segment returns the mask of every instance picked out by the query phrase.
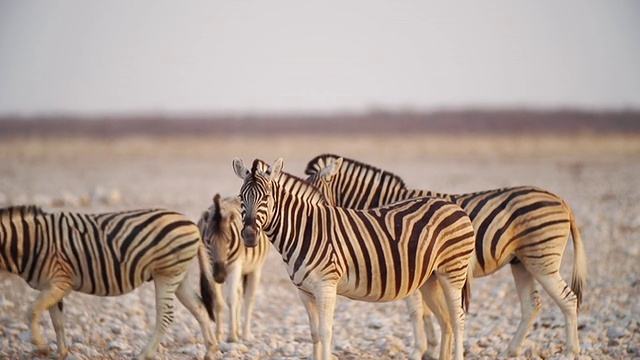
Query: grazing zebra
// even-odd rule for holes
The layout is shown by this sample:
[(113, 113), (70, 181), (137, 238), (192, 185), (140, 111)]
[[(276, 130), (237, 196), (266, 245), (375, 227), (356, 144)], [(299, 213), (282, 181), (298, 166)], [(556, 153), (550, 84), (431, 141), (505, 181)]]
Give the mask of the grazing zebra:
[[(415, 198), (389, 206), (370, 210), (343, 209), (326, 205), (324, 198), (315, 187), (300, 179), (286, 189), (277, 179), (282, 170), (282, 158), (278, 160), (264, 172), (260, 160), (255, 160), (251, 169), (246, 168), (242, 160), (236, 158), (233, 163), (235, 174), (244, 180), (240, 193), (243, 222), (242, 238), (246, 246), (256, 246), (258, 235), (264, 232), (286, 263), (288, 273), (308, 313), (315, 359), (330, 359), (333, 316), (337, 294), (353, 299), (374, 302), (392, 301), (406, 297), (419, 289), (429, 304), (443, 304), (435, 299), (436, 281), (440, 284), (450, 318), (444, 318), (442, 312), (436, 312), (444, 333), (453, 333), (455, 341), (455, 359), (463, 359), (464, 312), (460, 302), (468, 296), (468, 268), (474, 246), (474, 232), (469, 218), (461, 208), (448, 201), (431, 197)], [(450, 358), (451, 348), (442, 347), (441, 358)], [(420, 360), (423, 351), (411, 353), (411, 358)]]
[[(198, 222), (198, 226), (205, 242), (210, 250), (213, 261), (213, 275), (216, 282), (222, 283), (228, 278), (225, 291), (230, 312), (228, 342), (236, 342), (239, 337), (239, 313), (242, 307), (244, 321), (242, 336), (245, 340), (253, 339), (251, 328), (251, 315), (255, 301), (256, 291), (270, 246), (269, 242), (264, 236), (260, 237), (258, 246), (249, 248), (244, 246), (240, 233), (242, 226), (242, 218), (240, 208), (240, 201), (238, 197), (229, 198), (222, 200), (217, 193), (213, 198), (213, 204), (202, 215)], [(222, 333), (221, 322), (221, 316), (224, 300), (220, 299), (216, 310), (218, 319), (217, 336), (220, 340)], [(239, 296), (244, 293), (244, 306), (241, 307)]]
[[(539, 282), (561, 309), (566, 320), (567, 356), (572, 357), (580, 353), (577, 325), (577, 312), (581, 303), (582, 291), (586, 281), (586, 262), (583, 244), (571, 209), (561, 198), (545, 190), (527, 186), (504, 188), (467, 194), (452, 195), (405, 188), (404, 182), (396, 175), (357, 161), (329, 154), (316, 157), (309, 162), (305, 171), (310, 182), (318, 186), (334, 205), (358, 209), (376, 207), (417, 196), (438, 196), (455, 202), (469, 214), (476, 232), (476, 259), (473, 270), (473, 278), (492, 274), (505, 265), (510, 264), (521, 306), (522, 318), (517, 330), (508, 347), (508, 355), (518, 356), (523, 341), (541, 306), (536, 288), (535, 281)], [(559, 272), (563, 255), (570, 232), (572, 236), (574, 248), (574, 267), (571, 288), (566, 284)]]
[[(61, 359), (68, 354), (63, 325), (63, 298), (72, 291), (101, 296), (114, 296), (128, 293), (147, 281), (153, 280), (156, 288), (156, 324), (154, 333), (139, 358), (149, 359), (153, 357), (158, 345), (174, 317), (174, 293), (199, 322), (206, 344), (205, 359), (214, 358), (217, 347), (211, 322), (214, 318), (212, 306), (213, 295), (210, 285), (213, 281), (205, 247), (196, 225), (180, 214), (164, 210), (141, 210), (96, 214), (85, 214), (66, 212), (47, 213), (37, 206), (15, 206), (0, 209), (0, 270), (19, 275), (33, 288), (41, 291), (28, 313), (33, 343), (39, 353), (49, 353), (49, 347), (39, 330), (39, 319), (42, 312), (48, 308), (57, 339), (58, 355)], [(201, 289), (204, 299), (200, 299), (190, 284), (187, 274), (192, 261), (197, 255), (201, 272)]]

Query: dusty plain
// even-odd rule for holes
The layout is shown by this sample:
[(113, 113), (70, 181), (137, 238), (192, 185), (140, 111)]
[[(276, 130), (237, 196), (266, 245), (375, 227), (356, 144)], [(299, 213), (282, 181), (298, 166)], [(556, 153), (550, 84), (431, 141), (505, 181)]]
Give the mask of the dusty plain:
[[(562, 196), (574, 210), (586, 248), (589, 276), (578, 324), (582, 350), (580, 359), (640, 359), (640, 137), (632, 135), (470, 135), (459, 136), (418, 134), (410, 136), (285, 136), (196, 136), (178, 137), (52, 138), (32, 137), (0, 139), (0, 207), (15, 203), (39, 203), (47, 210), (95, 212), (148, 207), (176, 209), (196, 221), (216, 192), (226, 196), (237, 195), (241, 182), (233, 173), (230, 163), (235, 156), (249, 162), (257, 157), (269, 162), (283, 156), (285, 171), (302, 176), (307, 161), (318, 154), (329, 152), (351, 157), (397, 173), (409, 186), (456, 194), (507, 186), (536, 185)], [(136, 357), (150, 337), (155, 317), (153, 284), (147, 284), (131, 293), (120, 297), (96, 297), (72, 292), (65, 301), (66, 331), (73, 359), (115, 359)], [(312, 351), (306, 313), (286, 273), (280, 255), (271, 250), (259, 289), (253, 322), (255, 340), (221, 344), (220, 359), (308, 359)], [(334, 320), (334, 355), (340, 359), (404, 359), (409, 355), (413, 339), (404, 302), (373, 304), (339, 298)], [(470, 313), (467, 317), (465, 347), (467, 359), (505, 358), (505, 349), (519, 322), (519, 303), (508, 266), (491, 276), (474, 280)], [(0, 275), (0, 359), (33, 359), (26, 320), (27, 308), (38, 294), (17, 277), (4, 273)], [(542, 308), (524, 345), (521, 359), (562, 358), (565, 346), (564, 318), (555, 303), (541, 290)], [(184, 307), (178, 304), (176, 318), (162, 344), (157, 359), (182, 359), (203, 358), (202, 337), (196, 322)], [(573, 264), (573, 246), (569, 241), (561, 270), (569, 283)], [(110, 201), (79, 202), (99, 190), (116, 194)], [(48, 313), (41, 320), (53, 351), (55, 340)]]

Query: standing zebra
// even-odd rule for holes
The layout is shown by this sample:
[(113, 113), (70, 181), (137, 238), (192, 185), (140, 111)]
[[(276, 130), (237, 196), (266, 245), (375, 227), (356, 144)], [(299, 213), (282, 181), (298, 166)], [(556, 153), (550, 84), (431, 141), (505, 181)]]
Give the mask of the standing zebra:
[[(212, 278), (206, 250), (196, 225), (180, 214), (164, 210), (141, 210), (96, 214), (83, 214), (67, 212), (48, 213), (35, 206), (16, 206), (0, 209), (0, 270), (19, 275), (33, 288), (41, 291), (28, 313), (33, 343), (39, 353), (49, 353), (49, 347), (39, 330), (39, 319), (42, 312), (48, 308), (57, 339), (58, 355), (61, 359), (68, 354), (63, 325), (63, 298), (73, 290), (99, 296), (114, 296), (128, 293), (147, 281), (153, 280), (156, 288), (156, 326), (152, 337), (139, 358), (151, 359), (167, 328), (173, 320), (174, 293), (199, 322), (206, 344), (205, 359), (213, 359), (217, 348), (211, 322), (214, 318), (212, 306), (213, 296), (210, 285)], [(201, 272), (201, 289), (204, 299), (200, 299), (192, 287), (187, 276), (192, 261), (197, 255)]]
[[(445, 319), (442, 312), (435, 311), (444, 332), (453, 333), (455, 341), (455, 359), (463, 359), (464, 312), (460, 302), (469, 296), (467, 277), (474, 241), (474, 232), (469, 218), (463, 210), (449, 201), (430, 197), (415, 198), (389, 206), (370, 210), (343, 209), (326, 205), (323, 195), (313, 186), (299, 179), (287, 189), (276, 180), (282, 169), (282, 158), (278, 160), (264, 172), (256, 159), (250, 171), (241, 160), (236, 158), (233, 163), (235, 174), (244, 180), (240, 193), (243, 221), (242, 237), (246, 246), (256, 246), (258, 235), (264, 232), (286, 263), (288, 273), (308, 313), (315, 359), (330, 359), (333, 316), (337, 294), (353, 299), (374, 302), (392, 301), (403, 298), (420, 289), (426, 301), (432, 304), (442, 304), (435, 299), (435, 282), (439, 283), (446, 301), (449, 317)], [(451, 348), (442, 347), (441, 358), (450, 358)], [(412, 353), (411, 358), (421, 359), (422, 351)]]
[[(358, 209), (376, 207), (417, 196), (438, 196), (455, 202), (469, 214), (476, 232), (476, 253), (472, 277), (488, 276), (510, 263), (521, 305), (522, 317), (517, 330), (508, 347), (508, 355), (518, 356), (523, 341), (541, 306), (535, 284), (537, 280), (560, 307), (566, 320), (567, 356), (572, 358), (580, 352), (577, 324), (577, 315), (586, 279), (586, 263), (583, 244), (571, 209), (560, 197), (539, 188), (524, 186), (498, 189), (466, 194), (452, 195), (405, 188), (404, 182), (396, 175), (357, 161), (329, 154), (316, 157), (309, 162), (305, 171), (310, 182), (317, 185), (334, 205)], [(570, 232), (572, 236), (574, 248), (574, 267), (571, 288), (566, 284), (559, 272), (563, 255)]]
[[(213, 275), (216, 282), (223, 283), (227, 277), (226, 288), (226, 294), (230, 312), (228, 342), (236, 342), (239, 337), (238, 330), (240, 308), (243, 312), (244, 324), (242, 331), (242, 337), (246, 340), (251, 340), (253, 336), (251, 330), (251, 316), (255, 300), (256, 291), (270, 246), (268, 240), (262, 235), (256, 247), (245, 247), (241, 239), (242, 219), (240, 208), (240, 201), (238, 197), (229, 198), (222, 200), (217, 193), (213, 198), (213, 204), (202, 215), (197, 225), (210, 251), (213, 261)], [(218, 321), (217, 334), (219, 340), (221, 337), (221, 316), (223, 302), (218, 300), (216, 309)], [(241, 307), (239, 296), (244, 293), (244, 306)]]

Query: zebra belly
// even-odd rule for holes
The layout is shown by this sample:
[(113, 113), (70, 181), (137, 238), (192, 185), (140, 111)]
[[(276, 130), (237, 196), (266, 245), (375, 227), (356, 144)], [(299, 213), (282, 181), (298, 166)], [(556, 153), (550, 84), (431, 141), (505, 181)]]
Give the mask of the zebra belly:
[(418, 289), (418, 285), (408, 289), (402, 288), (398, 291), (394, 288), (384, 287), (384, 292), (380, 282), (374, 283), (370, 287), (366, 284), (361, 282), (356, 287), (355, 282), (350, 281), (345, 277), (343, 277), (337, 287), (337, 294), (354, 300), (373, 302), (387, 302), (402, 299), (406, 297)]

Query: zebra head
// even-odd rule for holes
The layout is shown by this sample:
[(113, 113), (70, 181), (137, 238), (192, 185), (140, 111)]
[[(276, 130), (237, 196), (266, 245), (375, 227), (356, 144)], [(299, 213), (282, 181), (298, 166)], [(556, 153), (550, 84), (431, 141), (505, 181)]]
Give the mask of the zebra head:
[(241, 233), (245, 246), (250, 247), (255, 247), (258, 242), (258, 236), (271, 217), (273, 211), (274, 203), (272, 191), (275, 180), (280, 173), (283, 162), (282, 158), (277, 159), (274, 164), (266, 169), (264, 167), (264, 162), (257, 159), (254, 161), (251, 171), (246, 167), (241, 159), (237, 158), (233, 162), (234, 171), (237, 176), (244, 180), (244, 182), (240, 190), (241, 210), (243, 222), (243, 228)]
[(341, 197), (336, 185), (340, 185), (340, 181), (335, 181), (343, 162), (343, 158), (335, 155), (323, 155), (317, 157), (309, 162), (305, 171), (305, 173), (308, 177), (306, 181), (318, 188), (325, 197), (329, 203), (335, 206), (339, 205), (338, 201)]
[(225, 209), (221, 203), (219, 193), (213, 197), (213, 203), (208, 210), (204, 211), (201, 217), (202, 226), (201, 231), (204, 241), (208, 248), (213, 264), (213, 275), (216, 282), (220, 283), (224, 282), (227, 274), (226, 269), (226, 265), (228, 261), (229, 249), (233, 234), (232, 221), (232, 214)]

